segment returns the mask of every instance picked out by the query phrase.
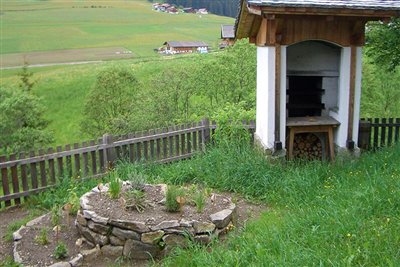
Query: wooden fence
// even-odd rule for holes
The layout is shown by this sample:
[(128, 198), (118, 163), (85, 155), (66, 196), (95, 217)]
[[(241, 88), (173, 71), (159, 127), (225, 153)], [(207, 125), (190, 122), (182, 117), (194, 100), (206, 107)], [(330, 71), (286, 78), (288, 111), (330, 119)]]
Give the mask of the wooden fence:
[[(77, 143), (63, 147), (51, 148), (37, 152), (14, 154), (8, 157), (0, 155), (0, 170), (1, 174), (0, 195), (0, 208), (19, 204), (28, 196), (45, 190), (55, 185), (58, 179), (65, 177), (83, 178), (98, 177), (103, 176), (116, 160), (126, 160), (131, 162), (146, 161), (152, 161), (162, 163), (166, 163), (189, 158), (195, 154), (204, 150), (208, 142), (212, 141), (211, 137), (217, 126), (214, 122), (210, 123), (206, 118), (198, 123), (183, 125), (119, 136), (104, 135), (101, 139), (88, 141), (81, 144)], [(360, 124), (358, 146), (364, 149), (374, 149), (390, 145), (399, 141), (400, 127), (400, 118), (377, 119), (361, 119)], [(249, 130), (253, 136), (255, 129), (255, 122), (242, 122)]]
[(361, 119), (360, 124), (359, 131), (359, 135), (358, 146), (363, 149), (377, 149), (383, 147), (389, 146), (399, 141), (400, 129), (400, 118), (369, 118), (367, 119)]
[[(66, 145), (64, 148), (60, 147), (41, 150), (37, 153), (33, 152), (28, 154), (22, 153), (18, 155), (0, 156), (1, 183), (0, 188), (0, 208), (20, 204), (25, 197), (45, 190), (55, 185), (58, 179), (63, 177), (86, 178), (103, 176), (116, 160), (126, 160), (131, 162), (150, 161), (165, 163), (190, 158), (197, 152), (204, 150), (217, 126), (214, 122), (210, 123), (206, 118), (198, 123), (183, 125), (119, 136), (104, 135), (101, 139), (88, 141), (81, 144)], [(242, 122), (253, 134), (255, 127), (254, 120), (250, 122)]]

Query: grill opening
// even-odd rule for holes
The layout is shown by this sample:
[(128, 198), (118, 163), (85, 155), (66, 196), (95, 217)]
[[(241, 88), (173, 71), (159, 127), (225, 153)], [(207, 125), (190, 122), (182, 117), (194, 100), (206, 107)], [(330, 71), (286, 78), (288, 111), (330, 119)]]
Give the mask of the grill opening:
[(321, 113), (325, 106), (322, 102), (322, 94), (325, 92), (322, 88), (322, 81), (323, 77), (317, 76), (288, 76), (288, 88), (287, 92), (288, 100), (287, 106), (288, 112), (288, 116), (291, 117), (316, 116), (321, 116)]

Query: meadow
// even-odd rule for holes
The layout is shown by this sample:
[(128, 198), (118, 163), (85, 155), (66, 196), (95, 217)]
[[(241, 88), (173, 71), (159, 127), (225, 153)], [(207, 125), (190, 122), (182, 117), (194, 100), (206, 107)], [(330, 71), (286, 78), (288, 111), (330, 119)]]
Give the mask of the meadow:
[(167, 40), (195, 40), (204, 41), (215, 47), (218, 42), (221, 24), (232, 24), (235, 19), (213, 15), (179, 14), (175, 15), (153, 11), (149, 2), (145, 0), (115, 1), (32, 1), (28, 0), (18, 1), (11, 1), (1, 0), (1, 19), (2, 23), (1, 48), (1, 54), (85, 48), (114, 47), (124, 47), (134, 53), (138, 57), (151, 57), (156, 55), (153, 49), (158, 48)]

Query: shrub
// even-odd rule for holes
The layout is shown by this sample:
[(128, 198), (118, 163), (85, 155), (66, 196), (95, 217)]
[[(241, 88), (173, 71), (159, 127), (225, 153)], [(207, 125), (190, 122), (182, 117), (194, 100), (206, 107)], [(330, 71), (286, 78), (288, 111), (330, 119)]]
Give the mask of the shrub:
[(40, 234), (35, 237), (35, 242), (41, 245), (45, 245), (49, 244), (49, 241), (47, 237), (48, 232), (47, 228), (42, 228), (40, 232)]
[(147, 181), (147, 177), (144, 174), (134, 171), (128, 174), (128, 178), (127, 180), (131, 183), (133, 191), (134, 190), (144, 191), (144, 188)]
[(180, 207), (179, 203), (177, 201), (177, 197), (184, 197), (184, 190), (181, 188), (174, 186), (168, 186), (166, 194), (166, 202), (165, 204), (167, 211), (172, 212), (174, 212), (179, 211)]
[(58, 226), (60, 224), (62, 216), (62, 209), (57, 205), (56, 205), (52, 208), (51, 213), (51, 221), (53, 225), (54, 226)]
[(60, 242), (61, 243), (58, 243), (54, 251), (54, 257), (57, 259), (63, 259), (67, 257), (68, 256), (68, 252), (67, 248), (65, 244)]

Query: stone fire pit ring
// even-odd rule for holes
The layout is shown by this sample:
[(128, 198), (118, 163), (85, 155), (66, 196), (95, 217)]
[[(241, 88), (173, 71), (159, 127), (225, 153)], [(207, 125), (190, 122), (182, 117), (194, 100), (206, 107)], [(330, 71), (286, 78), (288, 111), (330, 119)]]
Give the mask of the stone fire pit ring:
[[(180, 219), (156, 221), (152, 218), (149, 220), (139, 220), (133, 216), (129, 219), (109, 218), (101, 216), (93, 210), (95, 204), (90, 199), (97, 194), (107, 195), (108, 190), (108, 184), (101, 188), (95, 187), (89, 192), (83, 195), (80, 199), (80, 204), (81, 208), (78, 213), (75, 224), (82, 237), (95, 246), (99, 246), (103, 254), (107, 256), (117, 257), (121, 256), (128, 257), (132, 259), (144, 259), (159, 258), (168, 254), (176, 247), (186, 248), (192, 242), (208, 245), (213, 238), (217, 238), (226, 233), (231, 229), (236, 221), (236, 206), (230, 199), (225, 198), (223, 208), (215, 213), (209, 215), (207, 220), (202, 221), (189, 219), (185, 217)], [(156, 187), (162, 190), (165, 195), (166, 185), (160, 184), (158, 185), (145, 185)], [(131, 186), (130, 182), (123, 182), (122, 188)]]

